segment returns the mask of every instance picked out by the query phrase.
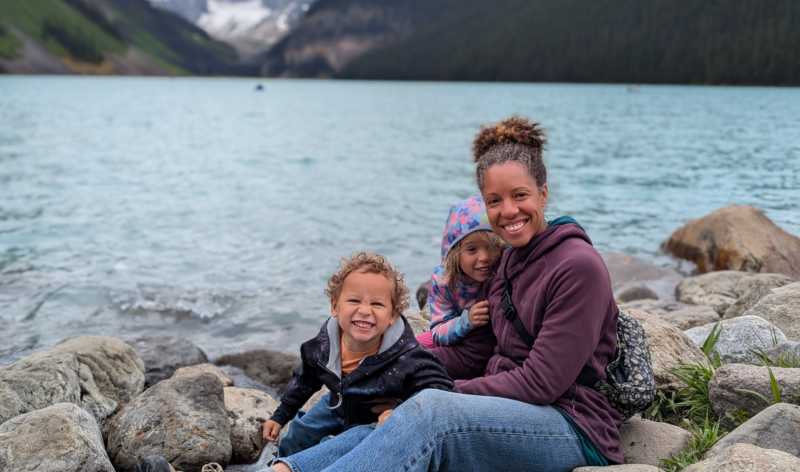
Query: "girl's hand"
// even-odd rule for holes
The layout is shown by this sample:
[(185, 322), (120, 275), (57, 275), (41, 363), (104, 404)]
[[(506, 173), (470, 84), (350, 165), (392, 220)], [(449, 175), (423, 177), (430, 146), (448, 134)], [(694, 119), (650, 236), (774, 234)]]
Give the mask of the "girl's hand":
[(265, 442), (274, 442), (279, 434), (282, 427), (276, 421), (268, 420), (263, 426), (262, 436)]
[(381, 424), (387, 420), (393, 411), (393, 409), (389, 409), (385, 411), (379, 416), (376, 428), (381, 425)]
[(472, 306), (468, 311), (468, 317), (471, 324), (476, 327), (486, 326), (489, 322), (489, 315), (488, 300), (479, 302)]

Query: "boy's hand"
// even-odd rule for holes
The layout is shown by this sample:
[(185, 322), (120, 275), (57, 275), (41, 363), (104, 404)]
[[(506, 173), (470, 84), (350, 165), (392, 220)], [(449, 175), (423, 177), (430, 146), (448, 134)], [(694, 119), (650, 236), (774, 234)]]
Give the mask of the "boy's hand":
[(262, 436), (265, 442), (274, 442), (279, 434), (282, 427), (276, 421), (269, 420), (263, 424), (263, 429)]
[(392, 413), (394, 409), (389, 409), (385, 411), (379, 416), (376, 428), (386, 421)]
[(486, 301), (479, 302), (472, 306), (468, 311), (468, 317), (471, 324), (476, 327), (486, 326), (489, 322), (489, 315), (488, 300)]

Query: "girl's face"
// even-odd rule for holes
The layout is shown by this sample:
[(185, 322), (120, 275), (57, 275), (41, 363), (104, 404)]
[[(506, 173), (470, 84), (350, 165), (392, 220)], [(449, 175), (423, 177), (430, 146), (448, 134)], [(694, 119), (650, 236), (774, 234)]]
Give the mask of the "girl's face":
[(462, 271), (467, 275), (478, 282), (482, 282), (488, 279), (491, 274), (490, 267), (491, 258), (488, 243), (475, 232), (463, 239), (461, 243), (462, 247), (458, 255), (458, 264)]
[(547, 201), (548, 190), (546, 183), (540, 191), (536, 182), (527, 172), (524, 166), (517, 162), (508, 162), (492, 166), (485, 172), (482, 193), (490, 223), (494, 232), (502, 239), (513, 247), (523, 247), (536, 235), (545, 230), (547, 226), (544, 216), (544, 207)]

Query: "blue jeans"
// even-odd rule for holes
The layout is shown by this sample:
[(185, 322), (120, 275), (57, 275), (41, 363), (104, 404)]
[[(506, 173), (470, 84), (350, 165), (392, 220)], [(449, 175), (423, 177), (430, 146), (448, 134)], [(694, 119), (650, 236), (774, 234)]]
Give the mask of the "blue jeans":
[(357, 426), (324, 443), (300, 453), (281, 459), (293, 472), (338, 471), (357, 472), (388, 471), (458, 471), (469, 470), (479, 472), (501, 470), (548, 472), (568, 472), (575, 468), (587, 465), (580, 440), (560, 413), (550, 406), (539, 406), (502, 398), (466, 395), (426, 389), (398, 407), (386, 422), (376, 429), (373, 425)]
[(329, 408), (330, 402), (330, 393), (321, 398), (319, 402), (306, 412), (300, 411), (292, 421), (286, 434), (282, 437), (279, 447), (279, 457), (286, 457), (301, 452), (318, 444), (330, 435), (336, 435), (342, 432), (343, 427), (340, 421), (335, 417)]

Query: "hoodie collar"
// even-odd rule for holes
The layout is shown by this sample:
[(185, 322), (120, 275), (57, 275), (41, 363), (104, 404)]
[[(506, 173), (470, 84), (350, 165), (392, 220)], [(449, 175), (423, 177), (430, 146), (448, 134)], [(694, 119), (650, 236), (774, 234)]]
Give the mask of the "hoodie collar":
[[(327, 369), (334, 373), (340, 378), (342, 377), (341, 364), (341, 342), (340, 337), (341, 329), (336, 318), (331, 316), (327, 322), (327, 332), (330, 348), (328, 361), (326, 365)], [(403, 336), (407, 322), (406, 321), (404, 315), (400, 314), (395, 322), (387, 330), (383, 335), (378, 355), (382, 354), (396, 344), (399, 339)]]
[(532, 238), (525, 246), (506, 251), (507, 260), (502, 264), (505, 268), (503, 276), (507, 279), (514, 278), (520, 273), (524, 271), (528, 264), (538, 259), (560, 244), (564, 240), (575, 237), (582, 239), (592, 246), (592, 243), (587, 234), (576, 224), (563, 224), (551, 226)]

